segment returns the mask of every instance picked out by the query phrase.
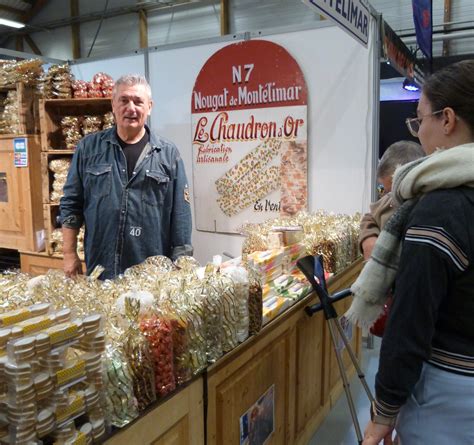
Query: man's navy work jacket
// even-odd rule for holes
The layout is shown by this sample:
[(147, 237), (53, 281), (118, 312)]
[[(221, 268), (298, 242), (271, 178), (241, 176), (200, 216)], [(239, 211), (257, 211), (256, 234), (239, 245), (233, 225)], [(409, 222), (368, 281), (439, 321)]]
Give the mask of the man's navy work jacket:
[(86, 136), (79, 142), (72, 160), (60, 205), (60, 219), (63, 226), (78, 229), (85, 223), (84, 249), (88, 275), (98, 264), (106, 268), (100, 279), (113, 278), (129, 267), (140, 263), (149, 256), (164, 255), (174, 259), (182, 255), (192, 255), (191, 236), (192, 225), (188, 186), (183, 162), (174, 144), (150, 132), (150, 141), (138, 161), (132, 176), (128, 180), (126, 159), (117, 138), (116, 127)]

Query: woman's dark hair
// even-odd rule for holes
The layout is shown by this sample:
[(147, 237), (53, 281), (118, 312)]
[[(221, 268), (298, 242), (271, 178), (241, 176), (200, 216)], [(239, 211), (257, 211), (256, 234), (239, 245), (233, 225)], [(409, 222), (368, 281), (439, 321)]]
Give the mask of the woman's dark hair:
[(441, 110), (447, 107), (451, 107), (459, 117), (463, 119), (469, 127), (474, 137), (474, 60), (470, 59), (452, 64), (434, 73), (427, 79), (423, 85), (423, 92), (431, 104), (433, 111)]

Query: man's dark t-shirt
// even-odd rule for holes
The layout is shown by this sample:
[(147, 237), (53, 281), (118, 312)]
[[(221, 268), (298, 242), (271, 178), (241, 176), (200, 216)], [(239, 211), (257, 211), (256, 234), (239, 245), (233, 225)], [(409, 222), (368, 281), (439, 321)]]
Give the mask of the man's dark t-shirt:
[(128, 179), (131, 178), (137, 162), (144, 148), (149, 141), (150, 136), (147, 130), (144, 135), (138, 142), (132, 144), (128, 144), (120, 138), (117, 133), (117, 138), (122, 149), (124, 153), (127, 163), (127, 167)]

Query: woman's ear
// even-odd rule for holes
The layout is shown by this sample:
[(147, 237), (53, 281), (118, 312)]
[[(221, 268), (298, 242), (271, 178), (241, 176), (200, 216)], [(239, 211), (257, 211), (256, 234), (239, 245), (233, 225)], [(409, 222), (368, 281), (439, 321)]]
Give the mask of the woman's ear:
[(455, 130), (458, 119), (454, 111), (451, 107), (447, 107), (443, 109), (443, 126), (444, 134), (449, 135)]

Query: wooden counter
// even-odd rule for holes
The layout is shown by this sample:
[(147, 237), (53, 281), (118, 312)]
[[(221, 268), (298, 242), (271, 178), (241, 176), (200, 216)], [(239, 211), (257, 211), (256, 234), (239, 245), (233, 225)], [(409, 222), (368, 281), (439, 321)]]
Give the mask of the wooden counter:
[[(38, 252), (20, 251), (20, 262), (21, 272), (30, 274), (35, 276), (47, 273), (49, 270), (54, 269), (63, 270), (63, 257), (59, 255), (54, 256), (50, 255), (45, 252)], [(83, 274), (86, 270), (85, 262), (81, 261)]]
[(142, 445), (146, 444), (161, 445), (173, 445), (204, 444), (203, 378), (199, 377), (189, 385), (177, 391), (172, 397), (144, 415), (129, 426), (120, 430), (104, 443), (107, 445)]
[[(316, 298), (311, 295), (302, 300), (264, 327), (258, 335), (252, 337), (208, 368), (207, 374), (179, 391), (174, 396), (110, 438), (106, 445), (155, 444), (202, 444), (215, 445), (240, 443), (240, 432), (239, 419), (274, 384), (274, 431), (267, 444), (306, 444), (329, 411), (343, 390), (335, 355), (330, 339), (328, 327), (321, 311), (309, 318), (304, 311), (305, 306), (316, 302)], [(349, 287), (360, 272), (363, 263), (360, 259), (328, 283), (330, 293)], [(359, 358), (361, 350), (361, 334), (359, 330), (355, 330), (352, 340), (354, 351)], [(351, 303), (348, 298), (334, 305), (341, 316)], [(349, 375), (355, 371), (345, 351), (343, 356)]]

